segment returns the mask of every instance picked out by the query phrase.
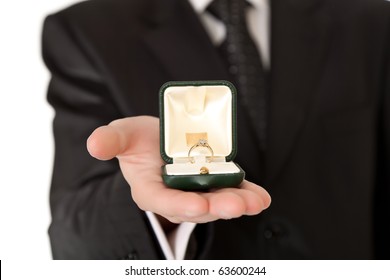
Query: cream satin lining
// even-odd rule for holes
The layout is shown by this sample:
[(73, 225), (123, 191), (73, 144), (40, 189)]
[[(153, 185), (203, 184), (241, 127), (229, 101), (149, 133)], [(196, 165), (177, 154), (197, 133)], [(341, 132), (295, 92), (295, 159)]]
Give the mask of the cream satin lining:
[[(174, 159), (174, 162), (182, 160), (187, 161), (188, 156), (188, 152), (192, 145), (187, 143), (187, 135), (197, 133), (207, 134), (207, 140), (214, 153), (215, 158), (219, 160), (223, 159), (231, 153), (232, 149), (232, 95), (229, 87), (221, 85), (212, 86), (207, 85), (203, 86), (173, 86), (166, 89), (164, 96), (165, 151), (168, 156)], [(209, 150), (201, 147), (193, 150), (191, 156), (207, 156), (211, 154)]]

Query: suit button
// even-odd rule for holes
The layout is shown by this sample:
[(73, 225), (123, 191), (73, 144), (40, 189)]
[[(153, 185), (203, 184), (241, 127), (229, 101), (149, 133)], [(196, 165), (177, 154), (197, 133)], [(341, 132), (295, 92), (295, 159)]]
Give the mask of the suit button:
[(138, 254), (134, 251), (130, 253), (123, 259), (126, 260), (137, 260), (139, 259)]
[(264, 231), (264, 237), (267, 239), (280, 239), (284, 234), (284, 232), (282, 228), (279, 224), (272, 224), (268, 226), (267, 226)]

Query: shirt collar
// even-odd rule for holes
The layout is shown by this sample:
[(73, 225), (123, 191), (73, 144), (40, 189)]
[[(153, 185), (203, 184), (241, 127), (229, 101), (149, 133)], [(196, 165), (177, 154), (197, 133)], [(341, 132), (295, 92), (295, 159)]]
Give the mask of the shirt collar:
[[(196, 12), (196, 13), (200, 14), (203, 13), (213, 0), (188, 0)], [(266, 5), (268, 4), (268, 0), (246, 0), (251, 4), (257, 9), (261, 9)]]

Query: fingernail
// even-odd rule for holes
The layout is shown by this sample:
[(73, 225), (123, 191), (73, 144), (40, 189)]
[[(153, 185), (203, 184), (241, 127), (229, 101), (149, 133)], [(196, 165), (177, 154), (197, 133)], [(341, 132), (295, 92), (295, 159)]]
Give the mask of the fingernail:
[(199, 216), (199, 213), (195, 212), (196, 211), (186, 210), (184, 214), (185, 214), (185, 216), (189, 218), (193, 218)]
[(231, 219), (231, 217), (230, 214), (229, 216), (227, 212), (223, 211), (219, 211), (218, 213), (221, 218), (227, 220)]

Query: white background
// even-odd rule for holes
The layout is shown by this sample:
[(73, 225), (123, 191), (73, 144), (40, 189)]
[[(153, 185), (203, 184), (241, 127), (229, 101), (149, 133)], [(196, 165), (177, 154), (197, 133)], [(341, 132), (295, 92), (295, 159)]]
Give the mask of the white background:
[[(32, 271), (53, 276), (66, 276), (58, 279), (70, 279), (72, 274), (81, 269), (78, 265), (87, 265), (83, 277), (74, 279), (86, 279), (93, 275), (100, 279), (131, 279), (124, 276), (125, 263), (119, 262), (115, 264), (122, 267), (115, 267), (113, 262), (105, 266), (96, 266), (96, 263), (57, 263), (59, 267), (55, 267), (53, 262), (46, 266), (51, 258), (50, 248), (47, 232), (50, 220), (48, 196), (53, 158), (53, 142), (51, 128), (53, 112), (46, 102), (46, 91), (49, 75), (42, 62), (40, 51), (40, 36), (43, 17), (78, 1), (76, 0), (13, 0), (0, 2), (0, 174), (0, 260), (2, 260), (5, 274), (14, 275), (8, 279), (22, 279), (22, 274), (37, 279)], [(272, 262), (266, 277), (259, 277), (263, 279), (313, 279), (313, 274), (322, 279), (331, 279), (338, 276), (356, 275), (368, 280), (374, 274), (380, 279), (389, 279), (388, 262), (341, 262), (336, 263), (320, 262), (301, 263), (287, 262)], [(197, 267), (204, 267), (210, 263), (200, 262)], [(174, 263), (164, 262), (164, 265), (172, 266)], [(234, 265), (250, 265), (246, 262)], [(34, 264), (41, 261), (41, 267)], [(96, 268), (106, 269), (105, 273)], [(217, 269), (218, 265), (211, 263)], [(216, 279), (213, 277), (201, 279)], [(279, 274), (283, 272), (284, 278)], [(69, 264), (73, 269), (69, 269)]]
[(51, 122), (54, 114), (46, 101), (46, 90), (49, 78), (49, 74), (42, 62), (40, 51), (40, 39), (43, 19), (46, 15), (76, 2), (76, 0), (13, 0), (11, 1), (1, 1), (0, 8), (0, 157), (0, 259), (4, 261), (26, 259), (47, 260), (51, 258), (47, 229), (50, 221), (49, 204), (48, 196), (53, 158), (53, 142), (51, 130)]

